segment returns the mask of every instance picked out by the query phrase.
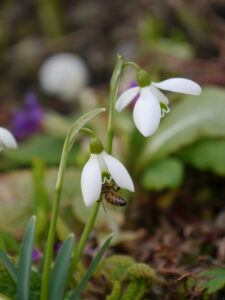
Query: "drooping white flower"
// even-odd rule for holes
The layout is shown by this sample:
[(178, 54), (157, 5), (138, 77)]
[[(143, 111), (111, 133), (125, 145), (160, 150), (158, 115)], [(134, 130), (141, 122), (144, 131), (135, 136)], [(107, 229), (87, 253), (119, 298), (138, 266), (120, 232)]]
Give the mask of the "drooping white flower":
[(6, 129), (2, 127), (0, 127), (0, 151), (1, 151), (8, 148), (9, 149), (16, 149), (17, 147), (17, 143), (15, 139), (9, 130)]
[(71, 101), (74, 97), (81, 89), (87, 85), (89, 74), (87, 67), (83, 60), (78, 56), (72, 53), (60, 53), (52, 56), (45, 60), (39, 71), (39, 78), (42, 89), (47, 93), (51, 95), (55, 95), (60, 97), (66, 101)]
[(201, 88), (198, 84), (191, 80), (182, 78), (174, 78), (168, 79), (158, 83), (152, 82), (151, 83), (148, 74), (143, 70), (138, 72), (137, 78), (139, 85), (138, 87), (134, 87), (127, 90), (121, 94), (116, 103), (115, 108), (119, 112), (124, 108), (139, 94), (140, 95), (134, 106), (133, 115), (134, 122), (138, 130), (146, 137), (151, 136), (157, 129), (159, 125), (160, 120), (164, 115), (170, 111), (168, 106), (169, 102), (167, 98), (164, 94), (159, 91), (159, 89), (193, 95), (199, 95), (201, 92)]
[(91, 147), (91, 154), (89, 159), (85, 165), (82, 171), (81, 178), (81, 186), (83, 198), (86, 206), (89, 206), (96, 202), (99, 198), (101, 193), (102, 185), (107, 180), (108, 182), (112, 180), (121, 188), (134, 192), (134, 185), (130, 176), (127, 170), (123, 164), (118, 160), (112, 156), (106, 153), (101, 146), (95, 152)]

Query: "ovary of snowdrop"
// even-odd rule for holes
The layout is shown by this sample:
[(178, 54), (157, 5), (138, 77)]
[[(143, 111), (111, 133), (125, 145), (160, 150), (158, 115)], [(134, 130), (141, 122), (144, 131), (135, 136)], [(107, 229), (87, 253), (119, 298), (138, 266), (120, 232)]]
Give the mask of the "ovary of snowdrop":
[(138, 130), (146, 137), (151, 136), (157, 129), (159, 125), (161, 118), (170, 111), (168, 106), (169, 102), (167, 98), (159, 89), (175, 92), (186, 94), (195, 95), (199, 95), (201, 92), (201, 87), (195, 82), (191, 80), (182, 78), (174, 78), (168, 79), (158, 83), (150, 82), (150, 78), (147, 72), (140, 70), (137, 74), (138, 86), (129, 89), (122, 93), (118, 99), (115, 106), (116, 110), (119, 112), (124, 108), (139, 94), (140, 95), (134, 106), (133, 115), (134, 122)]
[(83, 60), (78, 56), (74, 54), (70, 53), (60, 53), (52, 56), (45, 60), (40, 69), (39, 74), (39, 78), (42, 89), (48, 94), (57, 96), (66, 101), (70, 101), (74, 99), (74, 97), (81, 89), (87, 85), (89, 75), (87, 67)]

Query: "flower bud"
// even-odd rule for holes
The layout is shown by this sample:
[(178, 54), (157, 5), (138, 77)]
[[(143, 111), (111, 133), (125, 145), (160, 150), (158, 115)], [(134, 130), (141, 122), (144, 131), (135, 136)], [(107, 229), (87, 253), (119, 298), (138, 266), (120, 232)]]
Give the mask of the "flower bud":
[(104, 149), (101, 141), (96, 137), (92, 137), (90, 143), (90, 152), (94, 154), (98, 154), (102, 153)]
[(150, 77), (148, 73), (144, 70), (141, 70), (137, 72), (137, 81), (139, 85), (141, 88), (147, 86), (151, 85), (150, 84)]

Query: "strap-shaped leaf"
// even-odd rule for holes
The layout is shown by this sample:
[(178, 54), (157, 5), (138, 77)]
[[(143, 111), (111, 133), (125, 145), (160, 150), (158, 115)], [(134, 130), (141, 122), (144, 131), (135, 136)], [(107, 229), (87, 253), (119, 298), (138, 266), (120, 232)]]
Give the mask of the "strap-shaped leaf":
[(65, 287), (67, 280), (68, 272), (70, 264), (72, 251), (74, 242), (74, 235), (70, 234), (67, 238), (63, 244), (61, 249), (56, 258), (54, 266), (51, 272), (49, 285), (48, 296), (48, 300), (62, 300), (64, 295)]
[(1, 248), (0, 249), (0, 259), (10, 275), (15, 282), (16, 284), (17, 280), (17, 271), (13, 264), (11, 262)]
[(18, 300), (29, 300), (30, 278), (30, 276), (32, 260), (33, 249), (34, 237), (36, 218), (35, 216), (32, 216), (26, 228), (26, 230), (23, 238), (21, 250), (20, 254), (18, 271), (17, 286)]
[(85, 275), (82, 280), (73, 293), (69, 300), (77, 300), (81, 292), (84, 288), (90, 278), (94, 272), (103, 255), (105, 251), (109, 246), (110, 243), (113, 236), (114, 235), (110, 235), (104, 243), (96, 256), (92, 262)]

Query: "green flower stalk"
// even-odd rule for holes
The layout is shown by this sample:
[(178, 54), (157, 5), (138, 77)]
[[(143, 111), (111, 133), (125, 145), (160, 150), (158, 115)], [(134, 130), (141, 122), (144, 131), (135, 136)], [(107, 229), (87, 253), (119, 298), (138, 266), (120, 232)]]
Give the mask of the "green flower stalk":
[[(114, 132), (114, 112), (115, 108), (114, 107), (117, 96), (119, 80), (121, 75), (123, 62), (123, 58), (122, 57), (118, 55), (117, 58), (117, 62), (111, 79), (110, 86), (110, 100), (109, 119), (107, 137), (107, 145), (106, 150), (108, 154), (111, 154), (112, 148), (112, 144)], [(71, 278), (76, 268), (82, 254), (85, 245), (88, 239), (96, 218), (97, 216), (100, 205), (100, 202), (95, 202), (98, 200), (96, 199), (95, 198), (93, 209), (83, 232), (80, 240), (77, 247), (77, 250), (72, 260), (71, 266), (68, 278), (68, 285), (69, 283)]]
[(87, 113), (78, 119), (73, 125), (69, 131), (64, 143), (61, 158), (58, 174), (55, 191), (55, 196), (53, 204), (52, 215), (48, 236), (43, 270), (41, 290), (41, 295), (40, 300), (47, 300), (48, 292), (49, 279), (50, 275), (51, 266), (53, 251), (54, 242), (56, 230), (56, 226), (59, 209), (60, 200), (64, 179), (65, 172), (67, 164), (69, 153), (75, 141), (76, 137), (85, 124), (94, 117), (105, 110), (104, 108), (99, 108)]

